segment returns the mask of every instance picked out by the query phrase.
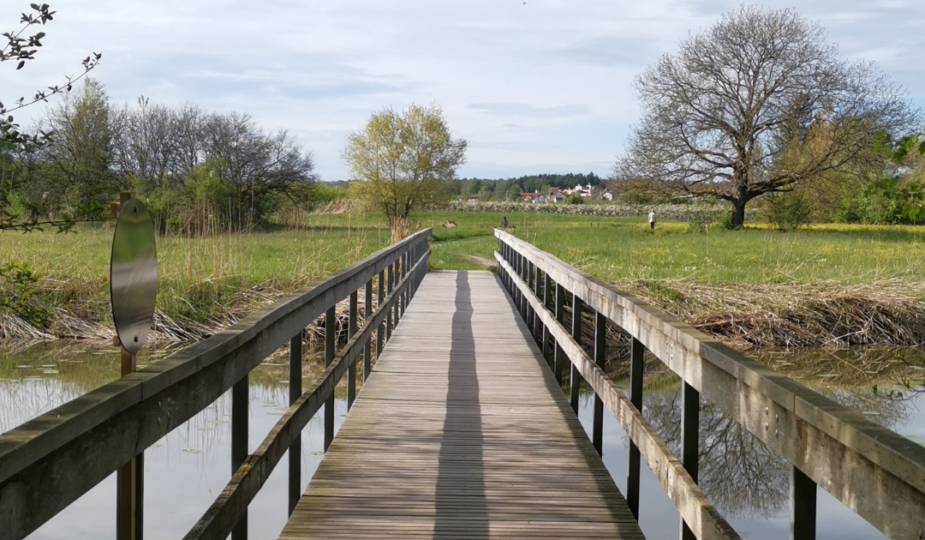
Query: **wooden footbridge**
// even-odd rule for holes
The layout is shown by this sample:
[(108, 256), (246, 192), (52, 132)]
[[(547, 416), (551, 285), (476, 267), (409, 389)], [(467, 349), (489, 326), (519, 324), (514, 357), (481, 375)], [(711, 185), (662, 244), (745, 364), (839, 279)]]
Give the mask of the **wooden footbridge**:
[[(277, 464), (288, 454), (290, 519), (279, 538), (643, 538), (638, 526), (640, 457), (645, 460), (682, 516), (682, 538), (740, 538), (697, 487), (700, 402), (707, 399), (791, 464), (791, 539), (815, 539), (817, 485), (822, 487), (892, 539), (925, 539), (925, 449), (728, 348), (666, 314), (587, 275), (505, 232), (498, 231), (497, 272), (427, 272), (430, 232), (426, 229), (246, 318), (224, 332), (85, 395), (0, 436), (0, 539), (23, 539), (95, 485), (231, 389), (232, 393), (232, 480), (185, 538), (246, 539), (248, 507)], [(290, 407), (256, 450), (247, 446), (248, 373), (287, 341), (290, 347)], [(683, 379), (681, 455), (676, 457), (641, 415), (643, 356), (652, 355)], [(326, 332), (324, 373), (308, 388), (302, 389), (302, 331), (323, 314), (326, 328), (333, 328), (337, 303), (349, 301), (348, 342), (338, 349), (334, 332)], [(620, 422), (630, 440), (626, 493), (621, 494), (601, 460), (604, 407)], [(304, 493), (300, 488), (301, 432), (314, 415), (323, 411), (326, 453)], [(607, 326), (620, 329), (629, 339), (630, 389), (628, 398), (603, 371)], [(121, 495), (117, 519), (120, 540), (143, 537), (143, 478), (138, 478), (133, 492)], [(581, 380), (595, 391), (594, 418), (589, 439), (576, 416)], [(346, 376), (349, 413), (334, 437), (334, 387)], [(593, 323), (593, 340), (582, 329)]]

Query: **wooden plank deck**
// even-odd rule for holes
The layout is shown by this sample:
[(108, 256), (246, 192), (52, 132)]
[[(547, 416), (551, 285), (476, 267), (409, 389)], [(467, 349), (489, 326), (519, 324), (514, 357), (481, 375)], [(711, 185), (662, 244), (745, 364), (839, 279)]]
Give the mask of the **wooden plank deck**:
[(280, 539), (386, 537), (417, 538), (643, 538), (637, 524), (554, 379), (522, 320), (493, 273), (485, 272), (432, 272), (425, 278), (282, 533)]

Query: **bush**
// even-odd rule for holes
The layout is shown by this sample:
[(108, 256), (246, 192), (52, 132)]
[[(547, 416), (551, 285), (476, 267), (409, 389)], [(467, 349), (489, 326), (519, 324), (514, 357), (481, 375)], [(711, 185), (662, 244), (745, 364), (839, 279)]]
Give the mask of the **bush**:
[(570, 195), (565, 198), (563, 202), (567, 204), (571, 204), (576, 205), (584, 204), (584, 200), (579, 194), (575, 193)]
[(773, 224), (780, 230), (796, 230), (808, 224), (810, 219), (811, 207), (804, 194), (797, 192), (789, 192), (785, 193), (772, 193), (765, 195), (764, 200), (763, 212), (767, 221)]

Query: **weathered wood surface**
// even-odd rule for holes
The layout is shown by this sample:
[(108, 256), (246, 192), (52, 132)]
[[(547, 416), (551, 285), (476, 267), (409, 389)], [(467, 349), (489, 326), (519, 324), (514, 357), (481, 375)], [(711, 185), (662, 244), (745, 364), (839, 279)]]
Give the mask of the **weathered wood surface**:
[(679, 459), (673, 455), (667, 445), (645, 419), (639, 410), (595, 361), (591, 359), (549, 310), (545, 309), (539, 299), (529, 294), (528, 285), (515, 275), (513, 267), (496, 253), (500, 272), (505, 272), (512, 278), (512, 282), (529, 301), (540, 319), (572, 365), (594, 390), (596, 395), (615, 417), (643, 457), (688, 526), (698, 538), (737, 540), (740, 536), (710, 503)]
[(496, 277), (488, 272), (436, 272), (428, 274), (392, 337), (280, 537), (284, 539), (381, 537), (474, 538), (502, 537), (595, 538), (643, 538), (635, 520), (565, 398)]
[(579, 297), (590, 307), (618, 325), (708, 400), (835, 497), (892, 539), (925, 538), (925, 448), (906, 438), (865, 418), (861, 412), (844, 407), (732, 349), (669, 314), (568, 265), (557, 258), (497, 228), (495, 234), (514, 254), (523, 256), (541, 268), (549, 278)]
[(213, 402), (276, 349), (302, 330), (330, 306), (346, 297), (413, 247), (428, 242), (431, 229), (425, 229), (354, 264), (300, 291), (252, 313), (231, 327), (148, 367), (83, 395), (0, 436), (0, 539), (18, 540), (25, 537), (136, 455)]

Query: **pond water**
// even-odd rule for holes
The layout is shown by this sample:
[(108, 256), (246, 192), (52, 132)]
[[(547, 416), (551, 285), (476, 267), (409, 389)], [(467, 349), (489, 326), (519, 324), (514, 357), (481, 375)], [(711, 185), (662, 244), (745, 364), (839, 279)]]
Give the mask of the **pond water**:
[[(183, 537), (230, 480), (230, 394), (226, 394), (145, 452), (145, 536), (152, 539)], [(707, 403), (702, 404), (700, 484), (707, 496), (745, 539), (787, 539), (789, 534), (789, 465)], [(0, 345), (0, 433), (118, 377), (119, 361), (118, 351), (96, 343), (18, 345), (8, 343)], [(870, 382), (840, 387), (841, 377), (825, 377), (820, 391), (845, 404), (859, 408), (872, 419), (920, 443), (925, 443), (925, 396), (915, 395), (899, 400), (873, 394)], [(31, 535), (35, 539), (102, 539), (115, 537), (115, 475), (111, 476)], [(284, 354), (278, 354), (256, 369), (250, 377), (250, 450), (255, 449), (286, 409), (288, 400), (288, 371)], [(643, 413), (676, 453), (680, 432), (680, 385), (672, 375), (647, 373)], [(250, 507), (249, 532), (252, 539), (276, 539), (286, 520), (288, 459), (283, 459)], [(651, 471), (643, 466), (641, 485), (641, 527), (649, 539), (677, 538), (679, 515)], [(879, 532), (821, 489), (818, 502), (818, 538), (850, 539), (885, 538)], [(605, 410), (603, 459), (621, 490), (625, 490), (628, 440), (616, 420)], [(320, 411), (303, 432), (302, 481), (306, 486), (321, 459), (323, 446), (322, 418)], [(580, 401), (580, 419), (590, 434), (594, 397), (585, 388)], [(321, 361), (316, 358), (306, 362), (304, 387), (321, 373)], [(335, 422), (339, 426), (346, 413), (343, 386), (337, 390)], [(162, 349), (139, 356), (139, 364), (150, 362), (170, 352)], [(799, 365), (789, 354), (783, 362)]]
[[(145, 452), (145, 537), (152, 539), (181, 539), (215, 500), (231, 477), (230, 436), (231, 399), (230, 391), (193, 418), (163, 438)], [(0, 346), (0, 433), (119, 377), (120, 363), (118, 351), (98, 344), (80, 344), (64, 347), (51, 344), (41, 344), (28, 347)], [(28, 537), (34, 539), (97, 540), (115, 537), (116, 482), (113, 474)], [(250, 425), (249, 450), (255, 449), (288, 407), (288, 367), (283, 356), (278, 362), (260, 365), (250, 376)], [(249, 508), (249, 538), (257, 540), (277, 538), (287, 519), (288, 459), (284, 457)], [(302, 433), (302, 484), (306, 485), (320, 462), (323, 448), (323, 417), (320, 411)], [(337, 391), (335, 423), (338, 427), (346, 414), (343, 387)], [(306, 369), (306, 385), (320, 373), (320, 360)], [(167, 352), (159, 351), (141, 355), (138, 361), (141, 365)]]

